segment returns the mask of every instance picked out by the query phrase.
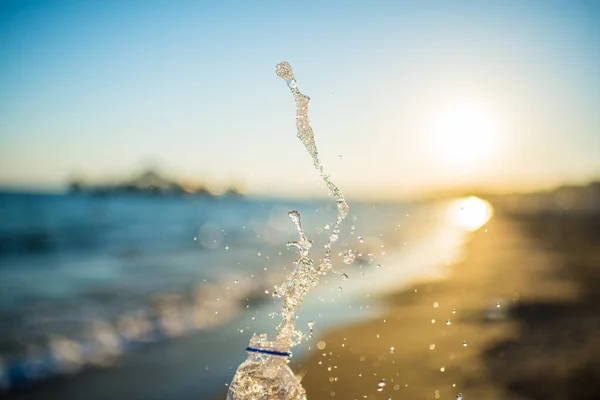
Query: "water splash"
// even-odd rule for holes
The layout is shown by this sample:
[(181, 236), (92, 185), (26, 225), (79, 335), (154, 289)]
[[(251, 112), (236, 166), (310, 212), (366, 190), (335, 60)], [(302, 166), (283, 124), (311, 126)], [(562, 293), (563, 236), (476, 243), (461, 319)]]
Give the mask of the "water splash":
[(278, 328), (277, 338), (287, 340), (291, 346), (298, 344), (302, 341), (303, 335), (300, 331), (295, 329), (295, 315), (302, 303), (303, 299), (307, 292), (318, 284), (319, 278), (319, 272), (309, 255), (310, 248), (312, 247), (312, 243), (305, 234), (302, 226), (300, 212), (291, 210), (288, 214), (292, 220), (298, 232), (299, 239), (286, 245), (298, 248), (299, 256), (295, 263), (295, 268), (287, 277), (285, 281), (281, 287), (276, 287), (277, 297), (284, 297), (284, 304), (281, 311), (282, 321)]
[(293, 95), (296, 105), (296, 121), (297, 135), (306, 148), (312, 158), (314, 167), (316, 168), (337, 203), (337, 214), (336, 221), (329, 237), (328, 243), (325, 245), (326, 253), (319, 267), (319, 272), (326, 272), (332, 267), (331, 258), (331, 245), (339, 238), (339, 227), (349, 212), (349, 208), (342, 193), (325, 172), (319, 159), (318, 150), (314, 138), (314, 133), (310, 124), (308, 113), (308, 109), (310, 98), (299, 91), (290, 63), (284, 61), (278, 64), (276, 68), (276, 75), (285, 80)]
[(287, 244), (298, 248), (299, 256), (295, 263), (295, 267), (282, 285), (275, 288), (274, 297), (284, 297), (284, 304), (281, 311), (282, 321), (278, 328), (277, 338), (285, 340), (292, 346), (299, 344), (305, 336), (295, 328), (296, 313), (300, 307), (307, 292), (318, 284), (320, 275), (324, 274), (332, 269), (331, 254), (332, 244), (339, 238), (339, 228), (349, 211), (349, 207), (345, 201), (342, 193), (325, 172), (319, 159), (318, 152), (308, 115), (309, 97), (301, 93), (292, 71), (291, 65), (286, 62), (281, 62), (276, 67), (276, 74), (285, 81), (293, 94), (296, 106), (296, 121), (297, 135), (311, 156), (313, 164), (326, 184), (337, 204), (337, 216), (326, 245), (325, 246), (325, 255), (317, 268), (309, 254), (312, 243), (305, 235), (301, 222), (301, 217), (299, 211), (291, 211), (289, 215), (296, 227), (300, 238), (296, 241)]

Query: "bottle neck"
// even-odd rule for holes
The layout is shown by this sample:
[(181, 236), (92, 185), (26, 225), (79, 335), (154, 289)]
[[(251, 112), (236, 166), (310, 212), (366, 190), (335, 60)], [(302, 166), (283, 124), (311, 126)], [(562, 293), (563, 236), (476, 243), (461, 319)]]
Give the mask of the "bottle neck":
[(269, 338), (265, 333), (260, 335), (256, 335), (251, 338), (249, 345), (246, 349), (250, 358), (261, 360), (266, 360), (268, 359), (286, 361), (291, 357), (288, 344), (284, 342), (285, 341)]

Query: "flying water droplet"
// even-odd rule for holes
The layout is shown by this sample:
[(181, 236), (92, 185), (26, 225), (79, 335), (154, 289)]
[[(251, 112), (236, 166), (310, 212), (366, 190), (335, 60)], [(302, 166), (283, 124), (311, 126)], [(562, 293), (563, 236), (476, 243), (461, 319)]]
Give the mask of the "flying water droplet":
[(446, 369), (445, 366), (442, 366), (440, 369), (441, 372), (445, 372)]
[(349, 277), (347, 273), (342, 273), (341, 276), (342, 280), (347, 280)]
[(395, 347), (391, 346), (393, 347), (390, 347), (390, 353), (393, 354), (395, 353)]
[(438, 302), (434, 302), (433, 305), (434, 308), (438, 308), (439, 307), (439, 303)]
[(383, 380), (381, 380), (378, 384), (377, 392), (378, 390), (378, 392), (382, 392), (386, 386), (386, 382)]
[(462, 345), (464, 346), (462, 347), (467, 347), (468, 345), (467, 341), (463, 341)]
[(458, 396), (457, 394), (456, 400), (463, 400), (463, 397), (462, 393), (458, 393)]
[(452, 314), (456, 314), (456, 309), (452, 309)]
[(348, 250), (343, 254), (343, 262), (348, 265), (353, 263), (355, 261), (356, 257), (356, 255), (352, 249)]
[(364, 243), (365, 242), (364, 238), (360, 235), (358, 236), (358, 240), (360, 243)]
[(447, 324), (448, 326), (452, 324), (451, 320), (449, 318), (446, 322), (446, 326)]

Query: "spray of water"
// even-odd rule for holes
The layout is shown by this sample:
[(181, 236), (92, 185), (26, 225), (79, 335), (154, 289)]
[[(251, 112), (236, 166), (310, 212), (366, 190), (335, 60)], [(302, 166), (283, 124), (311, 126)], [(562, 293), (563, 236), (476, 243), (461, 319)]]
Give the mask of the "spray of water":
[(325, 246), (325, 254), (319, 265), (315, 266), (309, 254), (312, 243), (304, 233), (299, 212), (292, 210), (289, 214), (295, 225), (300, 238), (296, 241), (287, 244), (298, 248), (299, 256), (295, 263), (295, 267), (282, 285), (275, 288), (274, 296), (284, 298), (284, 304), (282, 308), (282, 321), (279, 327), (277, 338), (286, 340), (292, 346), (301, 342), (304, 336), (299, 330), (295, 329), (295, 316), (307, 292), (318, 284), (319, 276), (326, 273), (332, 269), (331, 252), (332, 243), (338, 240), (340, 226), (350, 210), (342, 193), (325, 172), (319, 158), (313, 132), (308, 115), (309, 97), (300, 92), (290, 64), (286, 62), (280, 62), (276, 68), (276, 74), (286, 82), (294, 98), (296, 106), (296, 121), (297, 135), (306, 148), (313, 161), (315, 167), (336, 201), (337, 207), (337, 214), (336, 221)]

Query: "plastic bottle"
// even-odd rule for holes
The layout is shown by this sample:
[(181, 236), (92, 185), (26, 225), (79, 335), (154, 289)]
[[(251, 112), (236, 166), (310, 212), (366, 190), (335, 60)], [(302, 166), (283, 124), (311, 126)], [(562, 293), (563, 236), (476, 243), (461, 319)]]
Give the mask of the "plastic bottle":
[(253, 336), (247, 349), (248, 357), (238, 368), (228, 391), (227, 400), (306, 400), (306, 393), (300, 383), (300, 379), (296, 376), (288, 365), (291, 354), (287, 343), (281, 340), (268, 338), (266, 334)]

